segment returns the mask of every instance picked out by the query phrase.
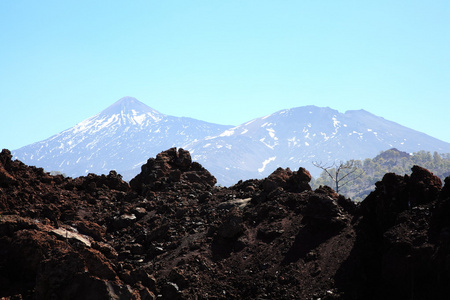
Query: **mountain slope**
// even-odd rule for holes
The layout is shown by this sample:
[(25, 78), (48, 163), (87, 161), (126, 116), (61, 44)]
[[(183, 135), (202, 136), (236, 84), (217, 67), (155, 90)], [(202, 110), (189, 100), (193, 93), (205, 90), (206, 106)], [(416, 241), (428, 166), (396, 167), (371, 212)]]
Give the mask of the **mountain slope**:
[(312, 162), (332, 162), (336, 160), (363, 159), (376, 156), (383, 150), (395, 148), (411, 153), (421, 150), (450, 153), (450, 144), (384, 119), (363, 110), (339, 112), (330, 108), (306, 106), (283, 110), (248, 122), (235, 127), (209, 123), (189, 118), (182, 118), (165, 115), (130, 97), (124, 97), (98, 114), (46, 140), (23, 147), (13, 152), (14, 156), (27, 164), (42, 167), (48, 171), (60, 171), (72, 177), (93, 173), (107, 173), (112, 169), (116, 170), (128, 180), (134, 177), (140, 170), (140, 166), (157, 153), (173, 147), (182, 147), (190, 151), (194, 160), (199, 162), (215, 176), (220, 184), (228, 186), (234, 184), (241, 179), (262, 178), (267, 176), (278, 167), (297, 169), (301, 166), (306, 168), (316, 177), (320, 175), (320, 170), (313, 166)]
[(364, 110), (352, 111), (341, 113), (333, 109), (310, 106), (306, 106), (280, 111), (264, 117), (256, 119), (228, 130), (217, 136), (189, 144), (187, 148), (192, 154), (194, 159), (200, 162), (218, 178), (218, 182), (227, 185), (235, 183), (236, 179), (261, 178), (267, 176), (278, 167), (288, 167), (297, 169), (301, 166), (311, 171), (313, 175), (318, 176), (321, 171), (312, 165), (313, 161), (326, 163), (336, 160), (362, 159), (375, 156), (381, 151), (395, 147), (411, 153), (421, 150), (444, 152), (450, 152), (450, 144), (372, 114)]
[(91, 173), (107, 173), (114, 168), (129, 180), (140, 171), (140, 167), (149, 158), (164, 150), (176, 146), (182, 146), (193, 141), (216, 135), (230, 127), (205, 122), (189, 118), (168, 116), (153, 109), (131, 97), (124, 97), (98, 114), (83, 121), (73, 127), (43, 141), (26, 146), (14, 151), (14, 157), (28, 164), (42, 167), (48, 171), (57, 170), (74, 177)]

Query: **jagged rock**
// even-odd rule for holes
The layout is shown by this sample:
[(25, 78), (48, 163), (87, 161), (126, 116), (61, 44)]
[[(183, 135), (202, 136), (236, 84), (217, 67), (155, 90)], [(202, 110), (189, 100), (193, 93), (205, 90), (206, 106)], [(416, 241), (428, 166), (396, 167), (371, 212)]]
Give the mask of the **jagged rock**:
[(114, 190), (126, 192), (130, 190), (129, 184), (122, 180), (122, 176), (112, 169), (107, 176), (103, 174), (99, 176), (91, 173), (84, 177), (79, 177), (80, 181), (78, 184), (82, 190), (84, 189), (90, 192), (97, 190), (97, 187), (101, 188), (114, 189)]
[(278, 168), (263, 181), (262, 186), (265, 191), (269, 193), (280, 187), (287, 191), (294, 192), (300, 192), (308, 190), (311, 190), (309, 183), (311, 179), (311, 175), (308, 171), (301, 167), (300, 167), (298, 171), (293, 172), (288, 168), (284, 169), (282, 168)]
[(342, 209), (348, 213), (354, 214), (357, 206), (356, 205), (351, 199), (347, 198), (346, 198), (342, 195), (340, 195), (334, 191), (331, 187), (325, 186), (321, 186), (315, 190), (315, 193), (324, 194), (328, 196), (337, 201), (337, 203)]
[(284, 169), (280, 167), (281, 168), (278, 168), (263, 181), (262, 186), (265, 191), (269, 193), (276, 189), (277, 187), (281, 187), (286, 185), (286, 181), (292, 176), (292, 171), (288, 168)]
[(10, 150), (6, 149), (2, 149), (1, 153), (0, 154), (0, 165), (7, 171), (9, 171), (11, 166), (12, 156)]
[(383, 229), (386, 229), (394, 224), (398, 214), (417, 205), (428, 203), (436, 199), (442, 187), (442, 181), (427, 170), (418, 166), (413, 166), (411, 176), (406, 175), (402, 176), (391, 173), (385, 174), (382, 181), (376, 183), (376, 189), (367, 197), (362, 205), (367, 217), (371, 217), (377, 219), (378, 226)]
[(346, 225), (349, 220), (342, 208), (338, 204), (336, 200), (326, 195), (313, 195), (309, 198), (308, 203), (304, 211), (304, 223), (311, 225), (312, 228), (319, 229), (340, 229)]
[[(89, 248), (91, 244), (88, 238), (62, 227), (57, 228), (15, 216), (0, 217), (0, 242), (3, 246), (3, 251), (0, 255), (1, 261), (7, 261), (7, 265), (2, 264), (2, 270), (6, 267), (9, 271), (8, 277), (11, 286), (20, 286), (26, 288), (34, 283), (36, 287), (35, 296), (38, 299), (58, 298), (73, 299), (98, 297), (108, 299), (109, 295), (125, 295), (129, 299), (133, 299), (133, 292), (118, 286), (115, 272), (105, 256), (96, 250)], [(11, 242), (7, 244), (2, 243), (9, 235)]]
[(21, 230), (37, 230), (43, 227), (40, 223), (35, 220), (28, 218), (24, 218), (20, 216), (16, 215), (1, 215), (0, 220), (0, 236), (6, 236), (11, 237), (15, 233)]
[(300, 167), (298, 171), (292, 173), (294, 174), (289, 179), (287, 183), (287, 190), (293, 192), (301, 192), (311, 190), (309, 183), (311, 180), (311, 176), (309, 172), (305, 169), (301, 167)]
[(84, 248), (79, 251), (81, 254), (88, 270), (91, 274), (100, 278), (115, 281), (117, 276), (111, 265), (103, 254), (97, 250), (88, 248)]
[(450, 252), (450, 177), (446, 177), (444, 181), (444, 185), (439, 195), (438, 200), (434, 208), (431, 210), (432, 216), (431, 224), (430, 224), (435, 231), (439, 232), (439, 239), (442, 244), (443, 248), (447, 248)]
[(434, 175), (429, 171), (419, 166), (416, 165), (412, 167), (412, 173), (410, 179), (410, 189), (409, 187), (410, 198), (409, 196), (410, 205), (413, 206), (420, 204), (428, 203), (436, 199), (442, 187), (442, 182), (440, 178)]
[(93, 242), (91, 247), (99, 251), (106, 257), (110, 259), (116, 259), (118, 256), (118, 254), (116, 250), (110, 245), (106, 243), (102, 242)]
[(110, 188), (116, 190), (120, 191), (127, 192), (130, 190), (129, 184), (127, 182), (123, 181), (122, 176), (115, 171), (116, 170), (111, 170), (107, 176), (105, 181), (103, 175), (101, 180), (106, 182), (104, 184)]
[(4, 148), (0, 154), (0, 187), (6, 187), (10, 185), (16, 184), (16, 180), (14, 178), (10, 173), (9, 175), (8, 169), (10, 169), (11, 161), (12, 156), (10, 151)]
[(409, 208), (410, 206), (408, 188), (409, 175), (402, 176), (392, 173), (388, 173), (384, 175), (382, 180), (376, 183), (376, 188), (361, 204), (362, 211), (366, 218), (375, 220), (376, 226), (383, 230), (393, 225), (399, 213)]
[(11, 238), (11, 242), (5, 250), (6, 252), (6, 257), (5, 257), (8, 268), (11, 272), (10, 277), (13, 281), (25, 283), (23, 281), (25, 282), (34, 280), (38, 271), (41, 262), (46, 259), (47, 253), (51, 253), (53, 249), (65, 248), (65, 243), (50, 235), (46, 232), (34, 229), (29, 230), (25, 229), (16, 231)]
[(446, 177), (444, 181), (444, 185), (441, 191), (440, 196), (441, 199), (445, 199), (450, 198), (450, 176), (448, 177)]
[(339, 194), (334, 191), (331, 187), (327, 186), (321, 186), (314, 191), (317, 193), (324, 194), (329, 196), (330, 197), (334, 199), (338, 199), (339, 195)]
[(194, 298), (199, 295), (206, 299), (240, 298), (253, 299), (374, 299), (446, 298), (450, 273), (449, 263), (450, 243), (450, 177), (446, 179), (444, 188), (434, 174), (415, 166), (411, 177), (388, 174), (377, 184), (375, 191), (360, 204), (355, 204), (326, 186), (313, 191), (309, 188), (310, 174), (305, 170), (278, 169), (267, 179), (242, 181), (229, 188), (215, 187), (213, 177), (192, 160), (187, 151), (173, 148), (150, 160), (129, 188), (114, 171), (107, 175), (90, 175), (73, 179), (47, 174), (41, 169), (27, 166), (18, 161), (12, 161), (8, 151), (0, 152), (0, 172), (7, 184), (0, 184), (0, 297), (24, 299), (151, 299)]
[(177, 150), (176, 148), (172, 148), (160, 153), (154, 158), (150, 158), (141, 168), (141, 173), (130, 181), (131, 188), (140, 194), (145, 195), (150, 191), (157, 191), (166, 189), (176, 183), (185, 182), (189, 184), (195, 184), (200, 188), (209, 189), (215, 185), (217, 181), (210, 173), (199, 164), (192, 161), (191, 157), (189, 152), (181, 148)]
[(92, 222), (85, 220), (80, 220), (72, 223), (73, 226), (77, 229), (79, 233), (90, 236), (97, 241), (101, 241), (103, 238), (105, 234), (106, 230), (101, 226), (93, 222)]

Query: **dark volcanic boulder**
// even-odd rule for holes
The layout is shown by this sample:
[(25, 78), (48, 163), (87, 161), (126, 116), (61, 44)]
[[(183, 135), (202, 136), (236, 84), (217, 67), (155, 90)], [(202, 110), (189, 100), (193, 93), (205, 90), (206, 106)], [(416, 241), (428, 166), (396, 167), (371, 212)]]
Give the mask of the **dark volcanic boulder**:
[(303, 168), (301, 166), (298, 171), (291, 171), (290, 168), (282, 169), (284, 168), (278, 168), (263, 181), (262, 186), (265, 191), (269, 193), (276, 189), (276, 188), (280, 187), (287, 191), (292, 192), (300, 192), (308, 190), (312, 190), (309, 184), (311, 177), (310, 172)]
[(444, 179), (445, 184), (441, 191), (439, 195), (439, 199), (435, 205), (432, 210), (432, 223), (430, 224), (434, 230), (438, 232), (437, 236), (440, 242), (442, 247), (448, 250), (444, 252), (450, 253), (450, 176)]
[(443, 199), (448, 198), (446, 199), (450, 198), (450, 176), (448, 177), (446, 177), (444, 181), (445, 184), (441, 191), (441, 193), (440, 197)]
[(392, 173), (388, 173), (384, 175), (383, 179), (375, 184), (376, 188), (361, 204), (361, 210), (365, 216), (366, 219), (369, 219), (376, 224), (379, 229), (384, 230), (393, 225), (398, 214), (409, 207), (408, 187), (409, 177), (408, 175), (402, 176)]
[(7, 170), (10, 168), (12, 156), (11, 152), (7, 149), (3, 149), (1, 153), (0, 154), (0, 165)]
[(411, 205), (423, 204), (428, 203), (436, 199), (442, 187), (442, 183), (441, 179), (426, 169), (416, 165), (412, 167), (412, 173), (410, 179), (410, 199)]
[(301, 192), (307, 190), (311, 190), (309, 183), (311, 180), (311, 176), (309, 171), (304, 168), (300, 167), (298, 171), (294, 172), (293, 173), (293, 174), (288, 181), (287, 189), (290, 191), (295, 192)]
[(5, 149), (4, 148), (0, 154), (0, 187), (4, 186), (5, 187), (12, 184), (16, 181), (14, 178), (8, 171), (10, 168), (11, 160), (12, 156), (9, 150)]
[(198, 189), (210, 189), (217, 183), (216, 179), (205, 169), (198, 163), (192, 161), (191, 157), (189, 152), (181, 148), (177, 150), (175, 147), (158, 154), (155, 158), (150, 158), (141, 168), (141, 173), (130, 181), (131, 188), (140, 194), (144, 195), (149, 191), (162, 191), (174, 186), (176, 183), (190, 185)]
[(427, 170), (418, 166), (413, 166), (411, 176), (406, 175), (402, 176), (391, 173), (386, 174), (381, 181), (376, 183), (376, 189), (360, 204), (359, 211), (362, 217), (356, 226), (357, 236), (352, 255), (343, 269), (353, 264), (353, 279), (346, 273), (345, 279), (346, 283), (353, 282), (349, 289), (356, 294), (359, 288), (363, 292), (356, 298), (389, 299), (429, 299), (446, 298), (448, 293), (447, 288), (449, 278), (448, 257), (450, 247), (450, 236), (448, 228), (449, 207), (445, 196), (441, 193), (442, 183), (440, 179)]
[(122, 176), (115, 171), (111, 170), (108, 175), (97, 175), (90, 172), (87, 176), (83, 176), (76, 179), (81, 189), (89, 192), (93, 192), (97, 191), (97, 188), (115, 190), (119, 191), (126, 192), (130, 190), (128, 183), (122, 180)]
[(0, 218), (0, 246), (2, 250), (0, 254), (0, 282), (4, 283), (0, 287), (0, 296), (11, 295), (22, 295), (30, 293), (34, 294), (34, 299), (140, 299), (136, 291), (127, 286), (118, 278), (111, 262), (99, 251), (90, 247), (89, 239), (75, 232), (69, 231), (61, 227), (57, 228), (26, 218), (8, 215)]
[(376, 189), (363, 202), (361, 206), (362, 210), (367, 218), (374, 218), (382, 231), (393, 225), (399, 213), (405, 210), (410, 209), (418, 205), (425, 204), (437, 199), (442, 186), (442, 181), (436, 176), (424, 168), (417, 166), (413, 166), (411, 176), (406, 175), (402, 176), (391, 173), (385, 174), (382, 180), (376, 183)]
[(309, 225), (315, 229), (340, 229), (346, 225), (349, 220), (343, 209), (341, 208), (336, 200), (324, 194), (313, 194), (309, 199), (304, 211), (304, 217), (303, 222)]

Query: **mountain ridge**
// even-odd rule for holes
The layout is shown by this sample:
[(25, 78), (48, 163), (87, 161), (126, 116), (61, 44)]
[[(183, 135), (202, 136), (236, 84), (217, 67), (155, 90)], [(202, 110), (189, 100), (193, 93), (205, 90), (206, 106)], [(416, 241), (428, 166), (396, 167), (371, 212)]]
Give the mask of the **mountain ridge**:
[(13, 151), (14, 156), (28, 164), (42, 167), (49, 171), (56, 170), (73, 177), (94, 173), (106, 173), (114, 168), (128, 180), (135, 176), (140, 170), (140, 166), (150, 157), (168, 148), (180, 147), (190, 151), (194, 159), (210, 170), (222, 185), (231, 185), (242, 179), (263, 178), (279, 167), (288, 167), (296, 169), (302, 166), (309, 170), (314, 176), (318, 176), (320, 171), (313, 167), (312, 162), (372, 158), (381, 151), (395, 147), (411, 153), (421, 150), (444, 152), (450, 152), (450, 144), (383, 118), (364, 110), (349, 110), (343, 113), (331, 108), (311, 105), (281, 110), (236, 126), (215, 124), (186, 117), (173, 117), (159, 112), (132, 97), (127, 96), (120, 99), (99, 113), (50, 138)]
[[(104, 110), (93, 116), (82, 121), (74, 126), (47, 139), (18, 149), (13, 152), (14, 157), (30, 164), (42, 167), (50, 171), (54, 170), (62, 172), (72, 177), (94, 173), (108, 173), (112, 168), (121, 171), (126, 176), (127, 170), (132, 169), (137, 175), (140, 166), (150, 157), (155, 155), (163, 149), (186, 144), (191, 141), (218, 134), (230, 126), (215, 124), (189, 118), (168, 116), (155, 110), (132, 97), (123, 97)], [(136, 174), (129, 174), (129, 179)]]
[[(397, 123), (384, 119), (364, 110), (349, 111), (342, 113), (330, 108), (324, 108), (313, 106), (304, 106), (284, 110), (253, 120), (230, 129), (218, 136), (202, 141), (195, 142), (187, 146), (194, 159), (200, 162), (209, 170), (218, 177), (220, 183), (225, 180), (229, 184), (233, 184), (233, 178), (248, 176), (246, 172), (249, 168), (259, 172), (253, 172), (254, 178), (262, 178), (269, 175), (271, 171), (279, 167), (290, 167), (296, 169), (300, 167), (306, 167), (314, 176), (319, 176), (320, 170), (314, 167), (312, 161), (319, 161), (328, 162), (336, 160), (362, 159), (375, 156), (381, 151), (396, 147), (411, 153), (422, 150), (428, 150), (444, 152), (450, 152), (450, 144), (405, 127)], [(241, 172), (226, 169), (229, 163), (218, 158), (233, 156), (233, 165), (247, 165)], [(254, 154), (249, 157), (248, 149), (250, 144)], [(215, 148), (213, 152), (207, 148)]]

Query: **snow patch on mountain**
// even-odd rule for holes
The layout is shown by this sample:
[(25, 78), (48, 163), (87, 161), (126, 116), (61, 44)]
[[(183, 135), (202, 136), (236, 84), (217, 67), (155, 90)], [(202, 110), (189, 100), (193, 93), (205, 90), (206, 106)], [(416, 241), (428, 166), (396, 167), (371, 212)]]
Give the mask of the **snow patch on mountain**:
[(219, 136), (223, 137), (227, 136), (231, 136), (235, 133), (234, 129), (229, 129), (231, 130), (227, 130), (220, 134)]
[(272, 157), (271, 157), (263, 162), (262, 165), (262, 167), (258, 169), (259, 174), (260, 173), (263, 172), (268, 164), (276, 159), (276, 156)]
[(153, 109), (131, 97), (124, 97), (101, 112), (46, 140), (26, 146), (13, 152), (14, 157), (28, 164), (42, 167), (48, 171), (57, 170), (74, 177), (91, 173), (107, 173), (113, 169), (123, 174), (125, 179), (130, 179), (140, 171), (140, 166), (149, 158), (171, 147), (182, 147), (194, 141), (202, 140), (207, 137), (215, 136), (233, 126), (228, 126), (209, 123), (189, 118), (183, 118), (168, 116)]
[(193, 159), (199, 162), (215, 176), (220, 184), (229, 186), (241, 179), (261, 178), (267, 176), (278, 167), (297, 169), (304, 166), (314, 176), (319, 176), (320, 170), (314, 167), (312, 162), (334, 162), (335, 160), (362, 159), (376, 156), (379, 152), (393, 147), (411, 153), (421, 150), (450, 153), (450, 144), (438, 140), (362, 110), (341, 113), (330, 108), (307, 106), (287, 109), (249, 121), (238, 126), (228, 126), (209, 123), (189, 118), (168, 116), (153, 109), (131, 97), (124, 97), (98, 114), (80, 122), (73, 127), (44, 140), (13, 151), (13, 156), (27, 164), (42, 167), (48, 171), (59, 171), (73, 177), (91, 173), (106, 173), (115, 168), (127, 181), (140, 172), (140, 166), (160, 152), (172, 147), (182, 147), (190, 151)]

